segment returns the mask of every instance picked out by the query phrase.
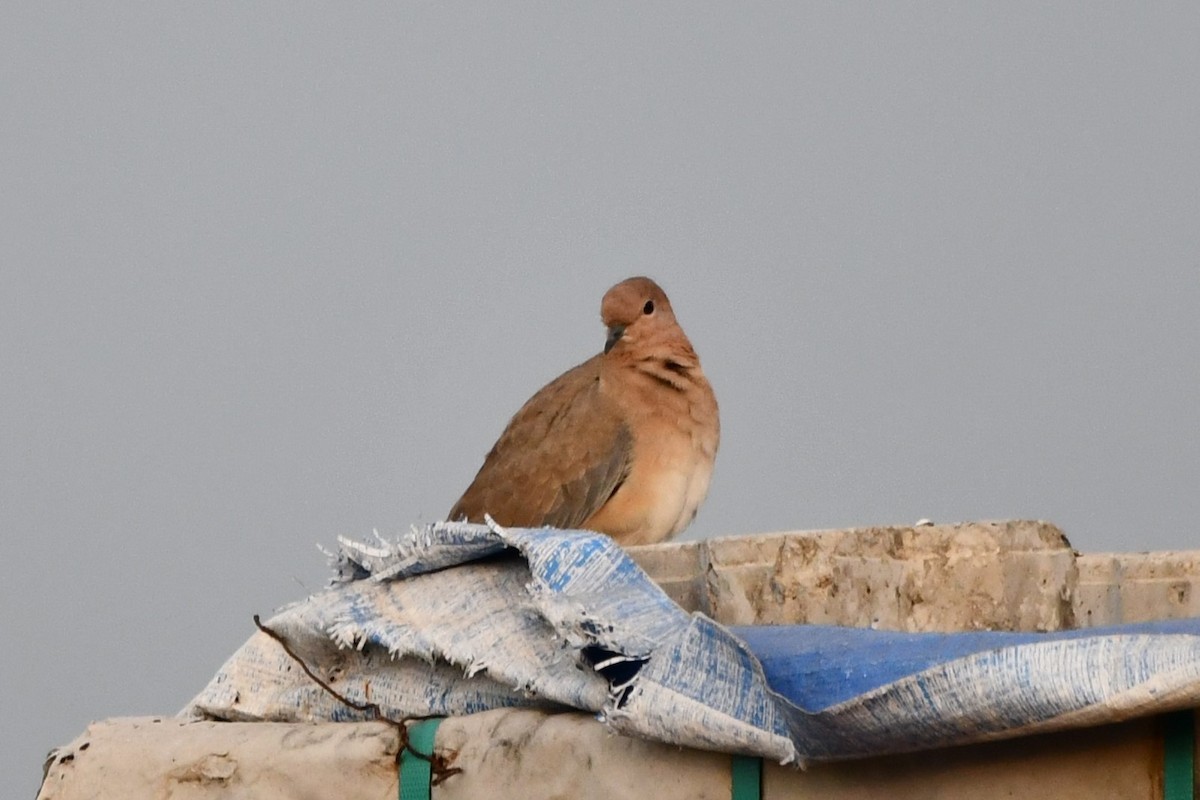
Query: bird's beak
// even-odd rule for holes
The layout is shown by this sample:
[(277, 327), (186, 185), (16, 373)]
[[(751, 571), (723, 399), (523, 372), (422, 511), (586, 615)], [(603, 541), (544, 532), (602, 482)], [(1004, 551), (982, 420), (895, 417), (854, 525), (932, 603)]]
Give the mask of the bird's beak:
[(625, 330), (625, 325), (614, 325), (608, 329), (608, 334), (603, 352), (608, 353), (622, 336)]

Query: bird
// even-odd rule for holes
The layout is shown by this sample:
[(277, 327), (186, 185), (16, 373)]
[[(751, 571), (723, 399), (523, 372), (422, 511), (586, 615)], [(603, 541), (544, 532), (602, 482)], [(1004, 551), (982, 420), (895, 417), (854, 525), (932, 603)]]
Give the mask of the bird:
[(518, 410), (491, 449), (471, 484), (446, 517), (452, 521), (485, 522), (485, 514), (500, 526), (581, 529), (604, 533), (622, 546), (659, 543), (677, 535), (692, 522), (708, 491), (720, 437), (718, 404), (693, 347), (677, 321), (667, 294), (652, 279), (638, 276), (617, 283), (602, 296), (601, 318), (607, 332), (603, 350), (545, 385)]

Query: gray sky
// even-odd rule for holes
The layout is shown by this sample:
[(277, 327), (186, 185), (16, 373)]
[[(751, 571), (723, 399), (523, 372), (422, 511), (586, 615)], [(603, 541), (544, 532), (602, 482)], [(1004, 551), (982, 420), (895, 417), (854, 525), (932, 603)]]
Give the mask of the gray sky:
[(666, 288), (721, 401), (723, 439), (709, 499), (688, 535), (1002, 517), (1038, 517), (1058, 522), (1080, 550), (1194, 548), (1200, 505), (1200, 144), (1200, 6), (1193, 4), (785, 4), (380, 4), (354, 7), (283, 4), (17, 5), (0, 28), (0, 523), (8, 568), (0, 589), (0, 771), (18, 796), (32, 796), (44, 753), (99, 717), (176, 711), (252, 631), (251, 617), (323, 586), (327, 566), (313, 545), (440, 518), (465, 487), (509, 416), (542, 384), (603, 346), (598, 300), (612, 282), (648, 273)]

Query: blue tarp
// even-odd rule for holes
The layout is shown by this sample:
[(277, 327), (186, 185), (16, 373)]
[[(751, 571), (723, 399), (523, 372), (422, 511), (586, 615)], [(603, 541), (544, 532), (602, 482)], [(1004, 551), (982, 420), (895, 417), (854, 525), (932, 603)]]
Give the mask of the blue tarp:
[[(725, 627), (679, 608), (608, 537), (586, 532), (436, 523), (393, 543), (368, 545), (342, 540), (333, 587), (282, 611), (266, 624), (284, 635), (308, 665), (352, 699), (375, 702), (388, 716), (451, 715), (509, 706), (569, 707), (590, 711), (619, 732), (681, 745), (764, 756), (784, 762), (839, 759), (917, 750), (1111, 721), (1200, 704), (1200, 620), (1193, 619), (1056, 633), (911, 634), (824, 626)], [(315, 720), (363, 718), (307, 679), (275, 642), (257, 633), (225, 665), (183, 713), (221, 719)]]

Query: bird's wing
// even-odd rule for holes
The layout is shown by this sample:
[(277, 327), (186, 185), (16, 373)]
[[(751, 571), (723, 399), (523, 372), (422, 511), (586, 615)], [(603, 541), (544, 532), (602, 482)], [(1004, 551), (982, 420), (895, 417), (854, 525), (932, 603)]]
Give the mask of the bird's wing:
[(473, 482), (450, 512), (449, 519), (481, 522), (487, 513), (502, 525), (517, 527), (552, 526), (566, 528), (578, 527), (606, 503), (628, 475), (633, 449), (632, 435), (616, 407), (600, 392), (598, 356), (572, 369), (539, 391), (518, 411), (485, 460)]

